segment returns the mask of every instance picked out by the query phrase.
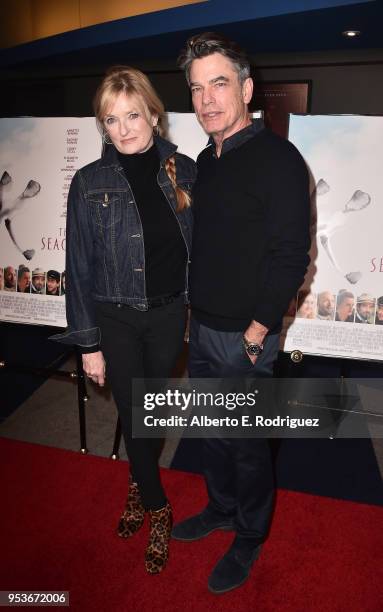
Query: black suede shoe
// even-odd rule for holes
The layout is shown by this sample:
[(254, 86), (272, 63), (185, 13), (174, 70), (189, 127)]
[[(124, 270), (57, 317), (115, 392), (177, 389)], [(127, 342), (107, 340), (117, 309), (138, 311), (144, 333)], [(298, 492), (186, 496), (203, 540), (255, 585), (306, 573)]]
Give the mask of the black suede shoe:
[(181, 522), (174, 526), (172, 532), (172, 538), (181, 541), (194, 541), (202, 538), (208, 535), (212, 532), (218, 529), (227, 530), (233, 530), (233, 520), (229, 517), (215, 515), (205, 509), (204, 511)]
[(236, 588), (243, 584), (247, 580), (253, 563), (258, 557), (261, 551), (262, 543), (254, 546), (248, 544), (244, 545), (236, 538), (227, 553), (218, 561), (211, 574), (208, 581), (208, 587), (211, 592), (217, 594), (221, 594)]

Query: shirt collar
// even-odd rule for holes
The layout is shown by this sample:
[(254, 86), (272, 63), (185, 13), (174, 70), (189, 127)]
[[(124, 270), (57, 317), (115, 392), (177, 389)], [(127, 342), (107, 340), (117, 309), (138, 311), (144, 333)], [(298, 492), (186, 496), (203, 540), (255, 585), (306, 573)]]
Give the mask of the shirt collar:
[[(264, 129), (264, 124), (263, 119), (252, 119), (251, 124), (240, 130), (231, 136), (225, 139), (222, 144), (221, 155), (225, 154), (232, 149), (236, 148), (240, 146), (250, 139), (254, 137), (255, 134)], [(211, 135), (208, 142), (208, 145), (212, 145), (212, 154), (216, 157), (216, 148), (214, 140)]]

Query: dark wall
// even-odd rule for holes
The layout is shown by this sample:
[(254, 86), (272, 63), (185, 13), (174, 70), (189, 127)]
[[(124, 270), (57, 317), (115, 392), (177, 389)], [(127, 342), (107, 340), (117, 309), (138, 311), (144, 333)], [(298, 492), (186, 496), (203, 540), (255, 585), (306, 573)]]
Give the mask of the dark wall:
[(311, 101), (311, 114), (360, 114), (383, 115), (383, 51), (378, 50), (361, 53), (335, 53), (306, 54), (283, 56), (265, 56), (256, 58), (258, 67), (255, 74), (261, 80), (267, 81), (300, 80), (311, 80), (312, 84)]
[[(311, 114), (383, 114), (383, 50), (375, 50), (355, 53), (336, 52), (310, 53), (295, 55), (266, 55), (253, 57), (255, 81), (311, 80), (312, 84), (311, 101)], [(81, 68), (81, 72), (74, 66), (60, 66), (56, 73), (52, 67), (46, 68), (35, 66), (33, 72), (13, 71), (11, 80), (3, 75), (3, 86), (8, 95), (2, 96), (0, 102), (0, 116), (34, 115), (39, 116), (88, 116), (92, 114), (92, 98), (104, 71), (104, 67), (92, 66)], [(132, 63), (147, 72), (169, 111), (184, 112), (191, 111), (190, 98), (183, 74), (176, 69), (173, 63), (159, 63), (153, 61), (141, 66), (139, 62)]]

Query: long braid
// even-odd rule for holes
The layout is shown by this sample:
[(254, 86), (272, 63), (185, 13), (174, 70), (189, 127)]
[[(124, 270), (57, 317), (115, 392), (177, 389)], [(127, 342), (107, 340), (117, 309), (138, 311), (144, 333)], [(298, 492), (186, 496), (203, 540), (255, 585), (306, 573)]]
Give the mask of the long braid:
[(191, 202), (191, 199), (189, 194), (178, 186), (176, 180), (176, 166), (175, 157), (173, 156), (166, 160), (165, 165), (165, 169), (170, 180), (174, 188), (176, 193), (177, 203), (176, 212), (179, 212), (190, 206)]

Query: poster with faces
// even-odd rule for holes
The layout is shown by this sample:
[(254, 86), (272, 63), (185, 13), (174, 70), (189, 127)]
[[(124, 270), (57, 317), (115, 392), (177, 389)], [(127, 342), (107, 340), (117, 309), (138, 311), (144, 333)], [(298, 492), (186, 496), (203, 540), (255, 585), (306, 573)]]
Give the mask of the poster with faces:
[(374, 360), (383, 360), (383, 250), (382, 245), (383, 207), (383, 183), (381, 179), (381, 161), (383, 157), (383, 117), (359, 116), (308, 116), (290, 115), (289, 138), (297, 147), (303, 156), (309, 169), (311, 197), (311, 232), (312, 236), (311, 261), (304, 283), (285, 317), (283, 346), (286, 351), (298, 350), (304, 353)]
[(0, 320), (45, 325), (65, 326), (65, 277), (66, 213), (67, 199), (70, 183), (75, 172), (78, 168), (98, 158), (101, 151), (101, 139), (93, 118), (17, 118), (0, 120)]

